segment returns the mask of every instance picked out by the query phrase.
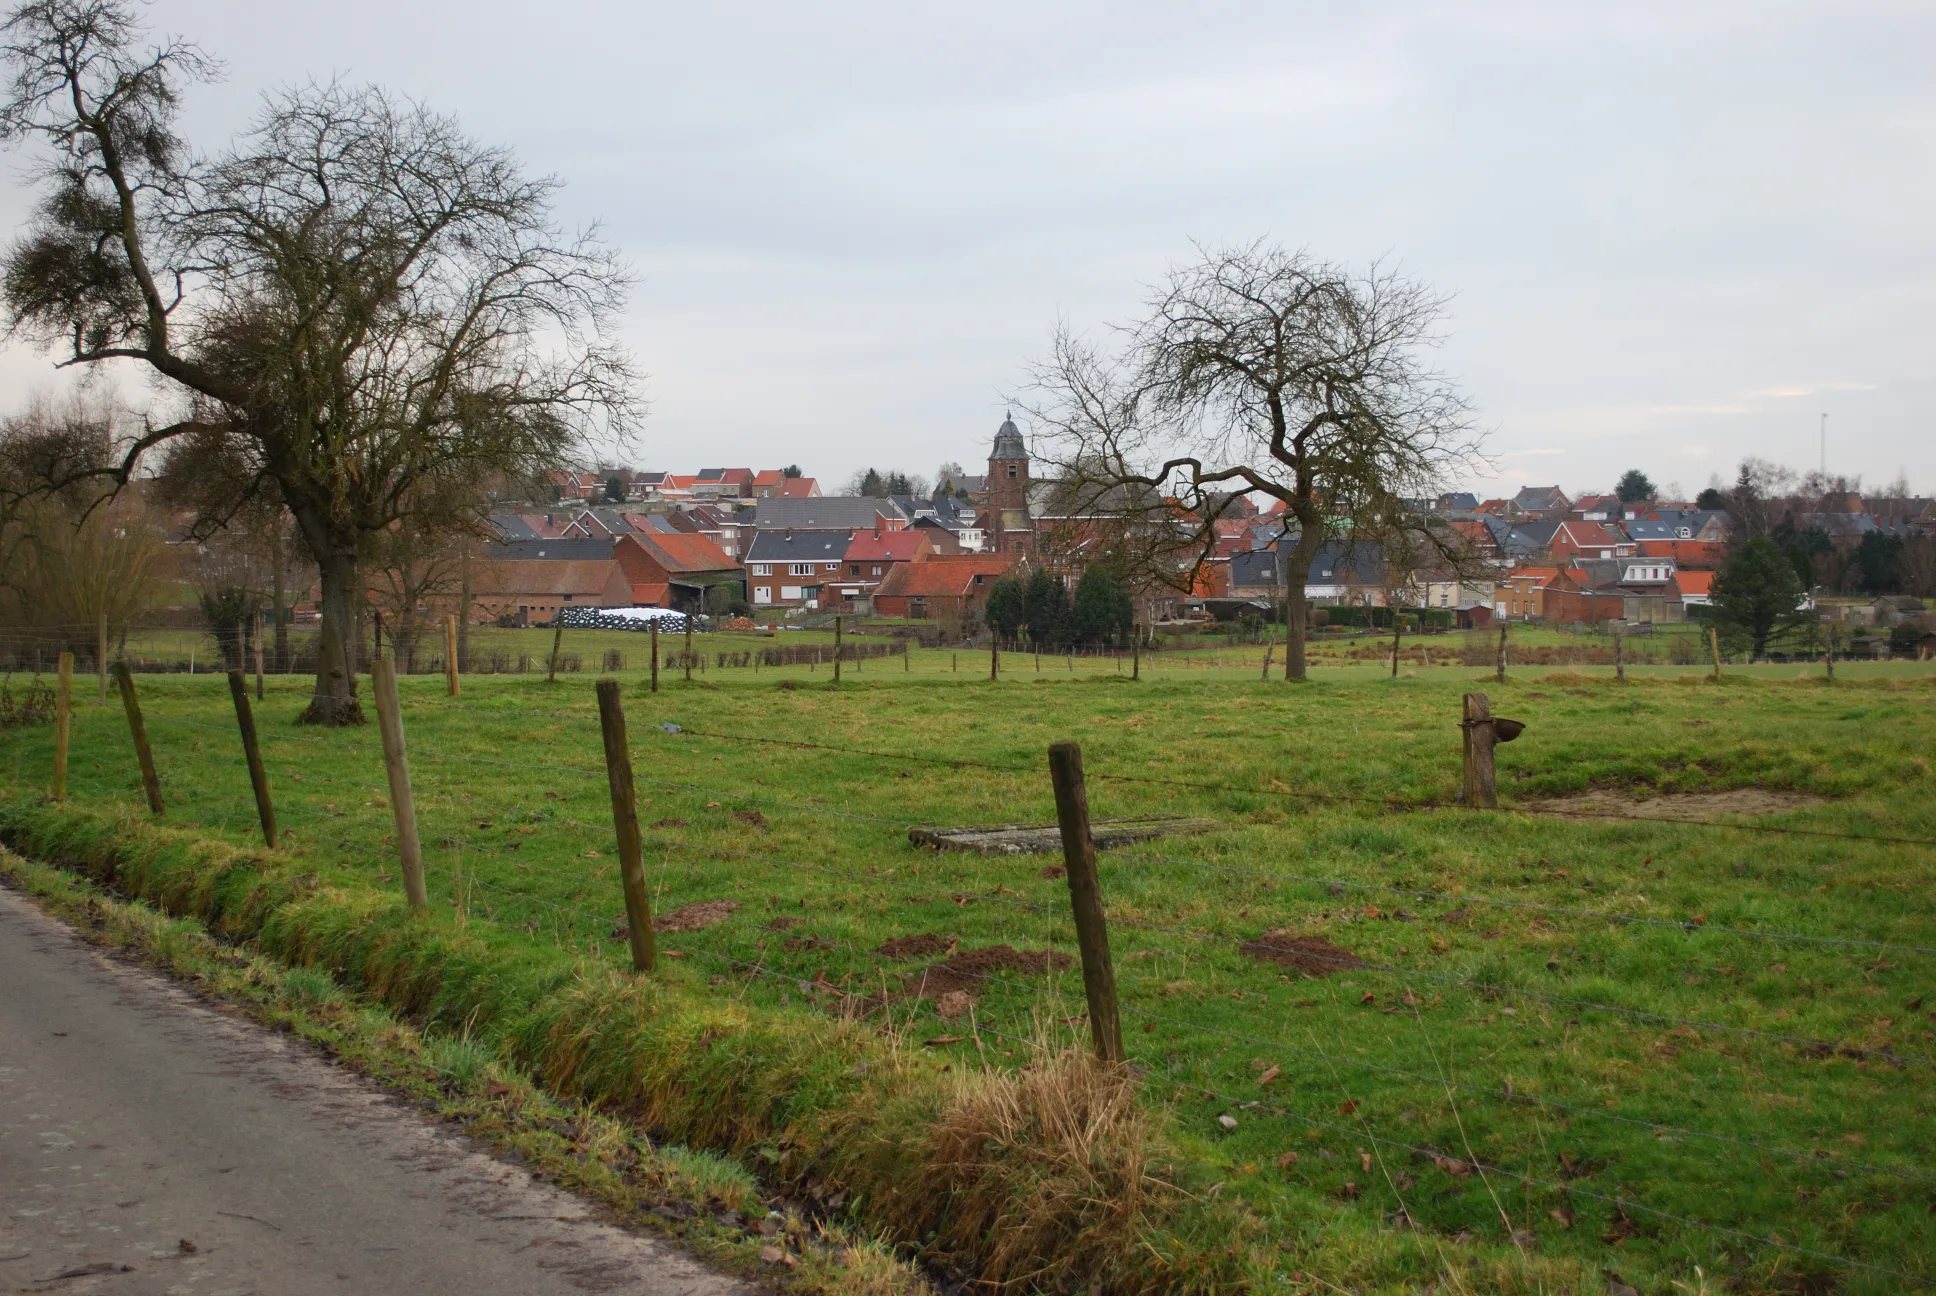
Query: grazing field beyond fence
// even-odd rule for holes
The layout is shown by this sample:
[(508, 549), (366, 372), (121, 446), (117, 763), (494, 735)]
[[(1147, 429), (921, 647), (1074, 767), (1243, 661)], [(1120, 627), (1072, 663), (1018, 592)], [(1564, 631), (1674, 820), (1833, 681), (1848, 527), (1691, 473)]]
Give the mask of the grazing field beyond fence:
[[(1453, 637), (1421, 641), (1432, 660), (1350, 664), (1348, 646), (1307, 685), (1260, 679), (1263, 646), (1196, 649), (1129, 660), (1007, 653), (994, 683), (987, 652), (873, 643), (832, 682), (827, 637), (768, 639), (700, 635), (690, 683), (673, 634), (653, 693), (640, 635), (566, 634), (586, 672), (544, 680), (549, 632), (507, 632), (472, 649), (537, 661), (538, 674), (402, 680), (402, 714), (435, 924), (499, 955), (623, 979), (632, 966), (591, 663), (621, 674), (660, 965), (649, 979), (727, 1006), (745, 1029), (889, 1039), (929, 1075), (1006, 1074), (1018, 1095), (1089, 1039), (1062, 855), (943, 852), (910, 842), (910, 829), (1055, 822), (1045, 751), (1058, 739), (1082, 743), (1095, 818), (1206, 817), (1209, 830), (1122, 845), (1099, 857), (1139, 1135), (1179, 1167), (1173, 1213), (1175, 1236), (1221, 1238), (1216, 1282), (1292, 1290), (1416, 1290), (1452, 1272), (1474, 1290), (1602, 1290), (1610, 1272), (1644, 1292), (1706, 1281), (1744, 1291), (1901, 1292), (1936, 1275), (1936, 667), (1840, 665), (1833, 686), (1803, 667), (1630, 666), (1625, 684), (1608, 668), (1513, 665), (1502, 684)], [(377, 728), (297, 728), (309, 681), (271, 675), (255, 712), (277, 816), (283, 901), (369, 924), (402, 904), (395, 833)], [(118, 699), (98, 707), (92, 679), (77, 684), (65, 809), (47, 804), (54, 731), (32, 718), (0, 733), (0, 832), (25, 853), (135, 831), (143, 784)], [(226, 680), (173, 674), (137, 679), (168, 822), (246, 853), (261, 837)], [(1497, 752), (1500, 811), (1460, 806), (1460, 694), (1473, 689), (1527, 729)], [(543, 1076), (548, 1053), (484, 1012), (477, 1037)], [(921, 1245), (934, 1222), (898, 1215), (876, 1196), (863, 1209), (893, 1241)], [(949, 1263), (1017, 1280), (1022, 1261), (962, 1240)], [(738, 1093), (768, 1085), (748, 1056), (690, 1074)], [(1213, 1287), (1152, 1262), (1111, 1279), (1123, 1289)], [(389, 995), (336, 953), (304, 945), (352, 989)], [(462, 1022), (465, 1004), (427, 1000), (412, 1007), (431, 1022)], [(1135, 1236), (1082, 1214), (1091, 1245)], [(718, 1130), (698, 1137), (761, 1162), (744, 1138)], [(560, 1066), (582, 1093), (613, 1082)]]

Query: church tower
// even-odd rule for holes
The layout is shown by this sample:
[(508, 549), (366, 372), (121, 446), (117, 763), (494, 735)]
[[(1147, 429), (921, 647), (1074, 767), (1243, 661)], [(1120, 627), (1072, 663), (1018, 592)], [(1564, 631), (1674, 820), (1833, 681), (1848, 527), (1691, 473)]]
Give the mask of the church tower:
[(1029, 506), (1029, 457), (1023, 438), (1011, 415), (1006, 416), (996, 433), (988, 465), (985, 508), (982, 523), (988, 552), (1028, 554), (1032, 551), (1034, 529)]

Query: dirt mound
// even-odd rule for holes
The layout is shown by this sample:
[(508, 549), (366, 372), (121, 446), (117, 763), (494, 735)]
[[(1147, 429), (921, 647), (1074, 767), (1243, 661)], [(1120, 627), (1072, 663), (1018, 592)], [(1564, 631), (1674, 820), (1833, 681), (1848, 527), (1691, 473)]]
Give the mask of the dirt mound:
[(1256, 939), (1241, 945), (1242, 952), (1261, 961), (1270, 961), (1295, 970), (1306, 976), (1314, 977), (1327, 975), (1349, 968), (1364, 966), (1363, 961), (1348, 951), (1319, 936), (1299, 936), (1282, 929), (1270, 929)]
[(805, 920), (800, 918), (787, 916), (781, 916), (773, 919), (767, 923), (768, 930), (784, 931), (790, 928), (803, 924)]
[(891, 960), (899, 960), (913, 958), (929, 958), (947, 953), (959, 943), (959, 937), (953, 934), (939, 934), (929, 933), (891, 938), (880, 945), (876, 951), (881, 957)]
[(972, 950), (959, 950), (945, 961), (928, 966), (908, 996), (915, 998), (934, 998), (957, 990), (976, 998), (996, 980), (1007, 975), (1038, 975), (1071, 967), (1071, 956), (1049, 951), (1017, 951), (1006, 944)]
[(1603, 815), (1638, 818), (1703, 820), (1729, 815), (1756, 815), (1826, 804), (1826, 798), (1801, 793), (1755, 788), (1743, 788), (1713, 793), (1666, 794), (1640, 799), (1616, 792), (1598, 792), (1527, 802), (1523, 809), (1581, 815)]
[(683, 932), (699, 930), (723, 920), (740, 908), (739, 902), (728, 900), (718, 900), (689, 904), (656, 917), (652, 925), (655, 932)]

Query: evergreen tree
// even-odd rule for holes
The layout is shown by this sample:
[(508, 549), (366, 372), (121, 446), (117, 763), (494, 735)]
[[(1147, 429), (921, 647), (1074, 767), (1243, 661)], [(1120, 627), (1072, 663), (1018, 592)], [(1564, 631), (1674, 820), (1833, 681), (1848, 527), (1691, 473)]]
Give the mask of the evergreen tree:
[(984, 609), (984, 615), (989, 626), (998, 637), (1012, 639), (1016, 637), (1025, 621), (1025, 596), (1022, 583), (1014, 577), (1001, 577), (991, 588)]
[(1085, 571), (1078, 584), (1073, 605), (1074, 637), (1078, 642), (1104, 644), (1112, 643), (1129, 630), (1133, 604), (1126, 590), (1104, 567), (1092, 565)]
[(861, 482), (859, 492), (861, 496), (873, 498), (883, 498), (887, 493), (883, 477), (878, 471), (870, 467), (866, 472)]
[(1654, 499), (1656, 492), (1655, 484), (1639, 469), (1629, 469), (1619, 480), (1616, 486), (1616, 493), (1621, 502), (1630, 503)]
[(1794, 626), (1803, 593), (1790, 560), (1773, 540), (1763, 535), (1746, 542), (1713, 581), (1713, 603), (1724, 621), (1750, 639), (1753, 657), (1765, 657), (1769, 641), (1777, 632)]
[(1030, 573), (1024, 590), (1024, 616), (1030, 641), (1038, 647), (1050, 646), (1073, 628), (1068, 619), (1070, 608), (1066, 589), (1061, 579), (1048, 571), (1046, 567), (1036, 567)]
[(1853, 554), (1854, 577), (1859, 588), (1873, 594), (1895, 593), (1901, 590), (1903, 542), (1899, 536), (1872, 530), (1863, 536)]
[(623, 503), (625, 499), (625, 486), (621, 479), (615, 475), (606, 479), (604, 483), (604, 498), (606, 502), (615, 503)]
[(1728, 499), (1726, 493), (1715, 487), (1709, 487), (1702, 490), (1697, 497), (1695, 503), (1697, 509), (1721, 511), (1726, 510), (1728, 506)]

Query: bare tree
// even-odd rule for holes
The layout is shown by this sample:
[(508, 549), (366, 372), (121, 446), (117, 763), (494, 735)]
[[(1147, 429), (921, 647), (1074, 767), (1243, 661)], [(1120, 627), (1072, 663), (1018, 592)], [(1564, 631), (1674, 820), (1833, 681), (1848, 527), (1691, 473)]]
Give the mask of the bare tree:
[(148, 367), (180, 398), (181, 416), (131, 438), (101, 475), (124, 484), (156, 447), (189, 441), (210, 469), (202, 525), (213, 527), (272, 488), (319, 573), (321, 618), (316, 686), (304, 719), (324, 724), (360, 722), (353, 664), (360, 559), (371, 537), (404, 516), (424, 479), (534, 474), (583, 445), (592, 428), (623, 437), (640, 414), (630, 357), (603, 339), (630, 282), (624, 266), (594, 235), (560, 232), (549, 213), (556, 182), (526, 178), (508, 153), (470, 141), (453, 122), (374, 90), (314, 84), (269, 97), (254, 127), (213, 161), (192, 164), (172, 128), (183, 85), (212, 75), (212, 63), (191, 45), (142, 49), (132, 0), (33, 0), (16, 8), (4, 27), (12, 97), (0, 110), (0, 130), (12, 141), (35, 136), (49, 145), (35, 220), (4, 259), (4, 287), (12, 327), (83, 367), (124, 359)]
[(35, 630), (95, 659), (104, 701), (108, 644), (148, 607), (153, 579), (165, 561), (165, 520), (138, 489), (115, 496), (88, 473), (110, 461), (118, 439), (114, 411), (105, 401), (76, 399), (61, 406), (43, 399), (0, 427), (0, 599), (0, 624)]
[[(1209, 558), (1222, 502), (1233, 492), (1253, 491), (1283, 501), (1288, 513), (1286, 678), (1304, 678), (1308, 612), (1304, 588), (1311, 563), (1326, 540), (1407, 514), (1403, 500), (1439, 494), (1456, 472), (1481, 463), (1481, 441), (1464, 398), (1424, 357), (1439, 339), (1445, 300), (1419, 283), (1379, 266), (1360, 272), (1261, 242), (1234, 249), (1202, 249), (1199, 261), (1175, 269), (1149, 302), (1146, 319), (1121, 331), (1122, 353), (1112, 356), (1061, 328), (1050, 359), (1036, 368), (1031, 410), (1043, 434), (1037, 456), (1078, 490), (1143, 489), (1135, 525), (1152, 541), (1168, 526), (1181, 530), (1162, 561), (1194, 570)], [(1420, 539), (1466, 561), (1457, 533), (1433, 528)]]

